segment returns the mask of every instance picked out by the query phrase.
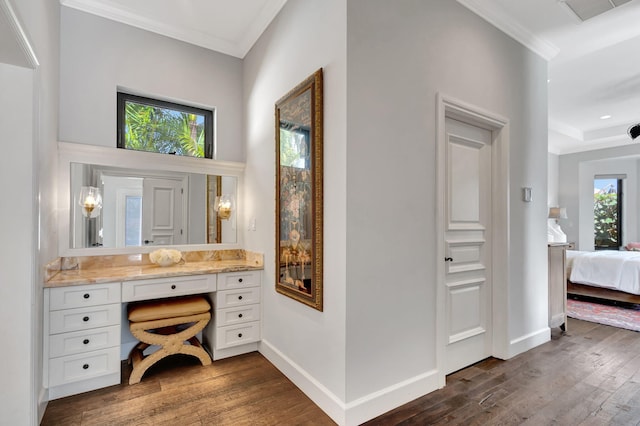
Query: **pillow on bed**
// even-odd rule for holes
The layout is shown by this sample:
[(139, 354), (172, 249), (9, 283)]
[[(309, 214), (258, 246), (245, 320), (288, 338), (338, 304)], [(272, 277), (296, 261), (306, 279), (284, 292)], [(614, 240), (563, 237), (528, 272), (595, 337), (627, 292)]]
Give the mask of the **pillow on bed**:
[(625, 250), (630, 251), (640, 251), (640, 242), (630, 242), (625, 246)]

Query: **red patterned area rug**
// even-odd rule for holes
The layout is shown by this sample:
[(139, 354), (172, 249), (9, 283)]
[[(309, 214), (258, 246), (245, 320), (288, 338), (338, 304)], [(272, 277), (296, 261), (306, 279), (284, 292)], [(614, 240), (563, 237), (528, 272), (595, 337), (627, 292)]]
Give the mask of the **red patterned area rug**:
[(572, 318), (603, 324), (635, 331), (640, 331), (640, 310), (626, 308), (594, 303), (579, 300), (567, 299), (567, 315)]

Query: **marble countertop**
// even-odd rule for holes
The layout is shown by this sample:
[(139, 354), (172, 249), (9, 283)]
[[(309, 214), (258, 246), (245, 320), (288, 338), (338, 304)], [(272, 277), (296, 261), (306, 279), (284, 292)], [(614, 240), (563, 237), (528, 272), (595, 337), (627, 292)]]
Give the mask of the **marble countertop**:
[(120, 264), (95, 266), (87, 268), (61, 269), (52, 274), (50, 278), (44, 283), (44, 287), (49, 288), (98, 283), (119, 282), (148, 279), (197, 275), (254, 270), (263, 270), (263, 263), (261, 258), (250, 257), (239, 259), (218, 259), (190, 261), (177, 265), (164, 267), (153, 264)]

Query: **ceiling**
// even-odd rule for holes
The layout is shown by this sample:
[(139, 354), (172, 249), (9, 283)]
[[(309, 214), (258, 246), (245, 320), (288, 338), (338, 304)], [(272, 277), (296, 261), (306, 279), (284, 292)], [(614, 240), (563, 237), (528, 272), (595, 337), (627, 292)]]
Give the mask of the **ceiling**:
[[(640, 122), (640, 60), (637, 56), (640, 51), (640, 0), (457, 0), (462, 4), (549, 61), (549, 151), (559, 154), (630, 144), (627, 129), (633, 124)], [(237, 57), (243, 58), (287, 0), (60, 0), (62, 5), (75, 8)], [(582, 2), (586, 2), (584, 10), (605, 10), (601, 3), (610, 1), (612, 9), (582, 22), (564, 2), (570, 2), (574, 9)]]

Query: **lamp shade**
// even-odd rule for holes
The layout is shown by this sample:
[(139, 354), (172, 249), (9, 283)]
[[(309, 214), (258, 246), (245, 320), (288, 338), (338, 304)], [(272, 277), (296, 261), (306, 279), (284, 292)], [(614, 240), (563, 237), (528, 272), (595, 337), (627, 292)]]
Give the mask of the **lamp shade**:
[(549, 209), (548, 218), (553, 219), (567, 219), (566, 208), (556, 207), (552, 207), (550, 208)]

